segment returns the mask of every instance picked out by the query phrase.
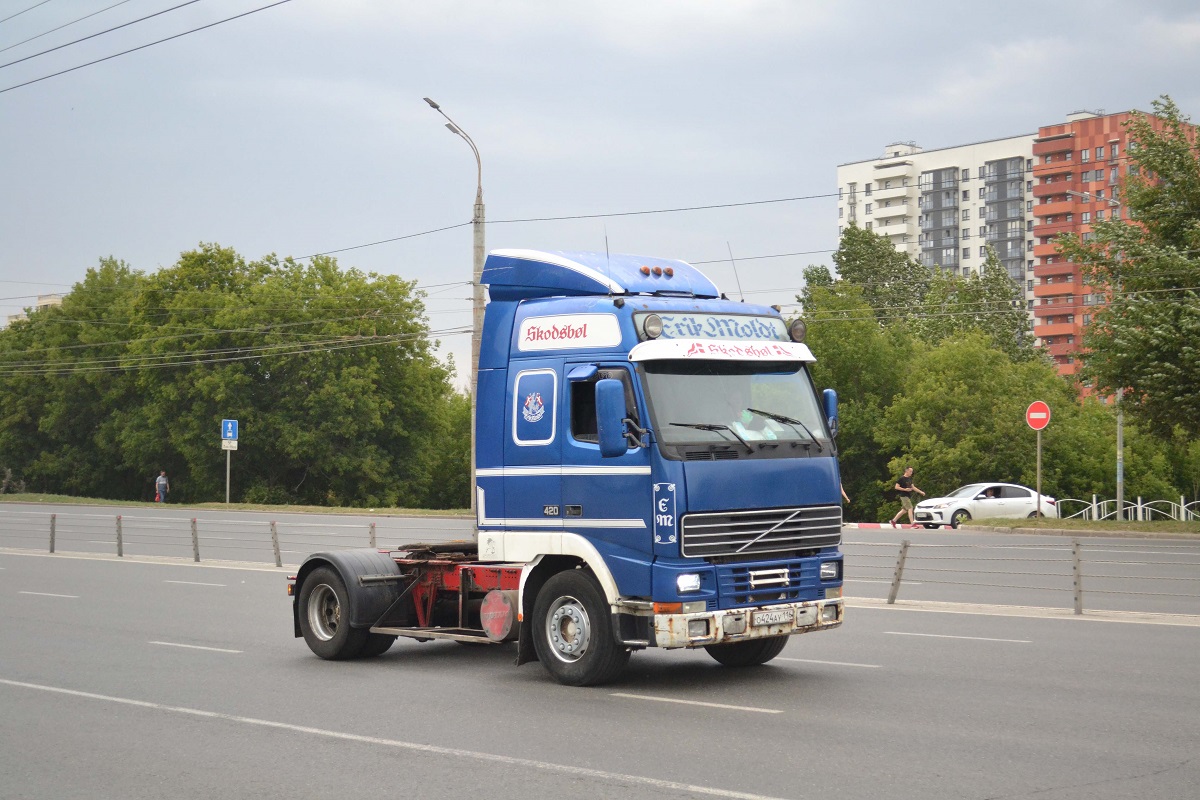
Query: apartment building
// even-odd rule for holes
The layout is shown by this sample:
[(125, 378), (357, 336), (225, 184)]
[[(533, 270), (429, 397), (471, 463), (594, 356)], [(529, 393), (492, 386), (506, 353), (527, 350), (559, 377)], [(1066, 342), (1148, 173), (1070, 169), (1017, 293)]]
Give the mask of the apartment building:
[[(64, 295), (58, 294), (37, 295), (37, 302), (33, 305), (34, 310), (43, 310), (52, 306), (58, 306), (62, 305)], [(27, 319), (27, 315), (24, 311), (19, 313), (7, 316), (7, 325), (17, 321)]]
[(1034, 143), (1034, 257), (1035, 332), (1057, 365), (1061, 375), (1074, 375), (1079, 367), (1078, 356), (1084, 330), (1097, 307), (1105, 302), (1105, 287), (1089, 287), (1082, 280), (1078, 267), (1058, 253), (1053, 238), (1067, 232), (1090, 238), (1093, 222), (1126, 216), (1120, 201), (1119, 188), (1128, 170), (1128, 141), (1124, 125), (1132, 112), (1109, 114), (1083, 111), (1068, 115), (1065, 123), (1041, 127)]
[(957, 275), (976, 275), (985, 262), (986, 247), (991, 244), (1014, 283), (1019, 286), (1027, 308), (1032, 311), (1034, 230), (1032, 191), (1034, 133), (926, 151), (912, 141), (889, 144), (879, 158), (842, 164), (837, 167), (839, 232), (851, 223), (888, 237), (894, 246), (930, 268), (939, 267)]

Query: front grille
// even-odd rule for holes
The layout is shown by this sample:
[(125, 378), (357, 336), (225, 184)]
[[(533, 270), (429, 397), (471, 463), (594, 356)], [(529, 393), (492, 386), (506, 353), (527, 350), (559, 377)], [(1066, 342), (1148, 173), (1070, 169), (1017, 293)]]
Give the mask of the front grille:
[(682, 555), (689, 557), (734, 557), (756, 554), (790, 552), (836, 546), (840, 544), (842, 518), (840, 506), (813, 506), (796, 508), (685, 514), (681, 519)]
[(684, 458), (688, 461), (710, 461), (735, 460), (740, 457), (739, 451), (728, 449), (719, 449), (715, 450), (693, 451), (685, 451)]
[(760, 567), (749, 565), (725, 566), (718, 567), (718, 585), (723, 607), (728, 608), (794, 602), (820, 598), (816, 591), (819, 584), (817, 562), (793, 562), (781, 567), (778, 562)]

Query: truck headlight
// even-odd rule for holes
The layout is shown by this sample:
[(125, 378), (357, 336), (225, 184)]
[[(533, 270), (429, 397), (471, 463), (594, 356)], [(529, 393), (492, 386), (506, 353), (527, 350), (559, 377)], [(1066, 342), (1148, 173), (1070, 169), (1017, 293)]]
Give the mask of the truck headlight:
[(701, 587), (701, 575), (693, 573), (686, 573), (677, 576), (677, 591), (681, 594), (695, 592), (699, 591)]
[(825, 581), (837, 580), (840, 576), (841, 561), (827, 561), (821, 563), (819, 574), (820, 580)]

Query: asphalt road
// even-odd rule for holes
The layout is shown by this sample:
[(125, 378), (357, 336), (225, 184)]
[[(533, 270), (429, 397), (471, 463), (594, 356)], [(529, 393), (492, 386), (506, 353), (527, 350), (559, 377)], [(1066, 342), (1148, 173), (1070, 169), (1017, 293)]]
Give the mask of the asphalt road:
[(702, 652), (638, 652), (625, 678), (611, 686), (582, 689), (554, 685), (535, 663), (515, 668), (511, 647), (402, 642), (378, 660), (344, 663), (320, 661), (293, 637), (283, 569), (0, 553), (0, 798), (155, 798), (372, 796), (529, 798), (533, 797), (1036, 798), (1193, 798), (1200, 775), (1193, 748), (1200, 734), (1199, 630), (1190, 625), (1101, 622), (1091, 618), (944, 613), (947, 609), (853, 607), (842, 629), (793, 639), (780, 658), (765, 667), (739, 671), (720, 667)]

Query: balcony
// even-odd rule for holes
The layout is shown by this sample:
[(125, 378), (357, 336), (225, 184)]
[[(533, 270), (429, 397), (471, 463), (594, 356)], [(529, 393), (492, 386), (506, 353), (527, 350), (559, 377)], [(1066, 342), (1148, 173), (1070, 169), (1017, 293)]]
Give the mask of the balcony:
[(1074, 213), (1077, 209), (1078, 203), (1073, 197), (1066, 200), (1044, 203), (1034, 205), (1033, 210), (1033, 216), (1040, 218), (1044, 218), (1061, 214)]
[(1036, 199), (1060, 195), (1064, 195), (1068, 191), (1074, 191), (1076, 185), (1073, 180), (1058, 180), (1048, 183), (1038, 183), (1034, 185), (1032, 192), (1032, 196)]
[(925, 266), (931, 268), (937, 266), (945, 268), (957, 267), (959, 260), (957, 250), (956, 250), (948, 256), (940, 253), (930, 252), (922, 252), (920, 259), (920, 263)]
[(1059, 256), (1060, 254), (1057, 244), (1053, 242), (1045, 244), (1035, 244), (1032, 253), (1033, 257), (1038, 259)]
[(947, 247), (957, 247), (959, 242), (959, 237), (955, 236), (940, 238), (927, 238), (921, 243), (922, 249), (927, 251), (932, 250), (936, 250)]
[(901, 161), (888, 161), (884, 163), (875, 165), (873, 179), (876, 180), (883, 180), (895, 178), (911, 177), (913, 169), (912, 161), (907, 160)]
[(1034, 335), (1039, 338), (1045, 338), (1051, 336), (1056, 336), (1076, 335), (1077, 341), (1082, 334), (1080, 326), (1075, 323), (1039, 324), (1035, 323), (1033, 331)]
[(1059, 260), (1054, 263), (1049, 263), (1035, 264), (1033, 272), (1035, 278), (1040, 279), (1051, 276), (1056, 276), (1077, 273), (1076, 264), (1063, 260)]
[(889, 188), (882, 188), (876, 187), (874, 190), (874, 196), (877, 202), (884, 200), (899, 198), (916, 197), (916, 187), (902, 185), (900, 181), (895, 181), (893, 186)]
[(1078, 342), (1065, 342), (1059, 342), (1049, 345), (1043, 344), (1042, 349), (1052, 357), (1076, 355), (1080, 350)]
[(1035, 163), (1033, 171), (1033, 178), (1038, 179), (1048, 176), (1063, 174), (1069, 174), (1073, 172), (1076, 166), (1074, 161), (1057, 161), (1047, 164)]
[[(1084, 288), (1081, 282), (1075, 281), (1057, 281), (1050, 283), (1035, 283), (1033, 291), (1034, 298), (1045, 298), (1070, 295), (1068, 305), (1082, 305), (1080, 300), (1074, 296), (1083, 292)], [(1054, 304), (1043, 306), (1047, 308), (1052, 308)], [(1069, 313), (1073, 313), (1078, 309), (1072, 308)], [(1043, 307), (1035, 307), (1036, 311)]]
[(1075, 148), (1074, 134), (1067, 133), (1049, 137), (1039, 140), (1035, 140), (1032, 150), (1034, 157), (1040, 157), (1049, 154), (1054, 154), (1066, 152), (1072, 152)]
[(1069, 222), (1062, 222), (1035, 224), (1032, 231), (1033, 235), (1038, 238), (1055, 236), (1065, 233), (1077, 231), (1079, 224), (1073, 221)]

